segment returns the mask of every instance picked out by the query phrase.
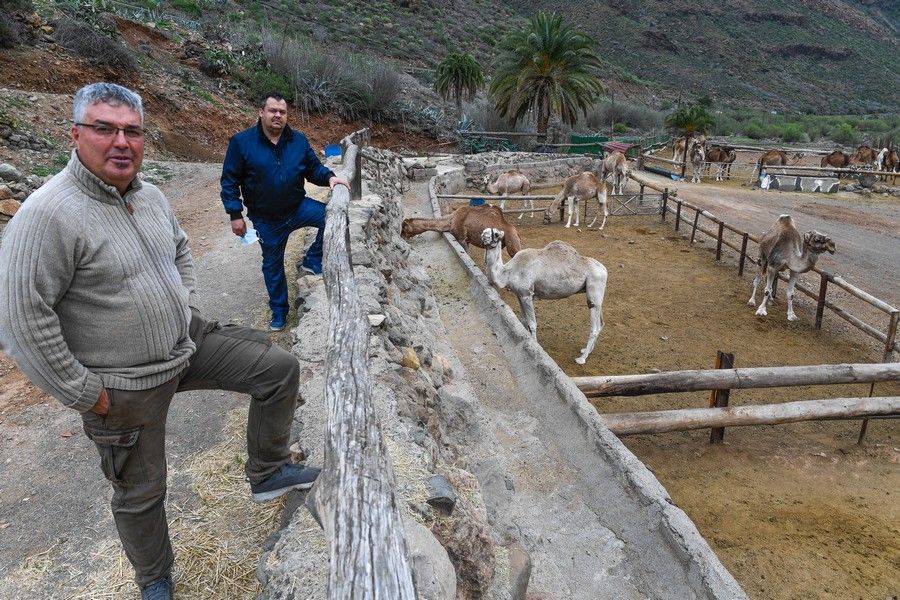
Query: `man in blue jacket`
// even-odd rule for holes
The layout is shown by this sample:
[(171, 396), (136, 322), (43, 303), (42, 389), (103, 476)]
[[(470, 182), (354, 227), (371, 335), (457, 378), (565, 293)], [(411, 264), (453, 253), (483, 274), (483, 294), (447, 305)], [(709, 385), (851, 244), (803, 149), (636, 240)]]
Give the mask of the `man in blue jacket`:
[(305, 136), (287, 125), (287, 101), (278, 93), (267, 93), (261, 99), (259, 106), (259, 119), (256, 125), (232, 136), (225, 157), (221, 178), (221, 199), (230, 218), (233, 234), (243, 237), (247, 231), (243, 214), (244, 207), (258, 234), (263, 256), (262, 270), (268, 293), (272, 315), (270, 329), (277, 332), (284, 329), (289, 309), (287, 283), (284, 267), (284, 256), (289, 235), (301, 227), (318, 227), (317, 236), (306, 252), (301, 268), (312, 275), (322, 273), (323, 233), (325, 222), (325, 204), (305, 196), (305, 180), (320, 186), (349, 185), (345, 180), (337, 176), (321, 163)]

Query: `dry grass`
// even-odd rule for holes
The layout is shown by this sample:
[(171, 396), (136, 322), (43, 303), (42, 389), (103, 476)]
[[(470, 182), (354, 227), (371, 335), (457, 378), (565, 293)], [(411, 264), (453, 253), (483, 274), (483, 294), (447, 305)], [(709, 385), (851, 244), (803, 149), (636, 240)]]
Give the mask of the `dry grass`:
[[(259, 505), (250, 500), (249, 488), (244, 476), (246, 408), (230, 412), (222, 442), (197, 458), (186, 469), (193, 479), (197, 498), (196, 506), (182, 507), (169, 502), (167, 507), (172, 542), (176, 557), (175, 572), (177, 594), (182, 597), (200, 600), (256, 598), (261, 590), (255, 575), (262, 543), (277, 527), (283, 507), (282, 500)], [(113, 540), (96, 554), (95, 561), (98, 567), (89, 585), (69, 596), (66, 600), (131, 600), (137, 593), (132, 570), (117, 539)], [(30, 558), (22, 565), (32, 571), (40, 570), (40, 564), (52, 549)]]

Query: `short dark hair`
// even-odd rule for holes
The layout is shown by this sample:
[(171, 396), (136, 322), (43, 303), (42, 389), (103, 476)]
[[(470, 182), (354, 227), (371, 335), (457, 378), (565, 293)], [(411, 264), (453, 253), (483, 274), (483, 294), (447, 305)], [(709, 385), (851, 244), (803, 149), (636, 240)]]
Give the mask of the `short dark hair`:
[(267, 92), (261, 96), (259, 102), (259, 108), (262, 109), (264, 108), (268, 99), (271, 98), (277, 101), (286, 101), (284, 97), (280, 94), (276, 92)]

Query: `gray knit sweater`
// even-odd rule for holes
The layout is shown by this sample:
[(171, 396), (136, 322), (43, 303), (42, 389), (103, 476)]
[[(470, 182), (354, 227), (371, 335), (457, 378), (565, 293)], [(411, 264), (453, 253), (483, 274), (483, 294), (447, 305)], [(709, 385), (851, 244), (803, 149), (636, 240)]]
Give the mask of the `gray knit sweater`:
[(0, 345), (33, 382), (71, 408), (83, 412), (95, 405), (103, 386), (127, 390), (148, 389), (164, 383), (186, 368), (195, 347), (189, 336), (190, 311), (188, 298), (196, 283), (188, 240), (159, 189), (136, 178), (124, 196), (88, 171), (73, 152), (67, 167), (29, 197), (6, 228), (0, 249)]

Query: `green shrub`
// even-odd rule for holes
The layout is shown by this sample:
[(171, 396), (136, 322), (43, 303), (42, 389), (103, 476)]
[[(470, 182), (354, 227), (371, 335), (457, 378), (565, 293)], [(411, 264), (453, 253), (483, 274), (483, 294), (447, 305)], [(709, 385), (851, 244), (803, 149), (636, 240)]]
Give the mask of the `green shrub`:
[(764, 139), (766, 135), (765, 131), (762, 125), (756, 122), (748, 122), (744, 127), (744, 135), (749, 138), (755, 140)]
[(172, 0), (172, 6), (181, 11), (195, 17), (200, 17), (203, 13), (196, 0)]
[(828, 136), (834, 141), (840, 144), (844, 144), (851, 145), (857, 142), (858, 136), (857, 132), (851, 124), (847, 122), (843, 122), (831, 129)]
[(789, 143), (802, 141), (804, 137), (804, 132), (800, 125), (796, 123), (788, 123), (781, 128), (781, 134), (780, 136), (783, 141)]
[(62, 47), (75, 54), (88, 59), (99, 65), (110, 67), (115, 70), (127, 73), (137, 72), (137, 62), (127, 48), (119, 42), (108, 37), (86, 24), (68, 19), (60, 19), (55, 24), (55, 39)]
[(252, 101), (255, 102), (264, 94), (268, 92), (275, 92), (281, 95), (289, 102), (293, 102), (295, 98), (294, 88), (290, 80), (284, 76), (266, 69), (255, 71), (250, 75), (248, 83)]
[(616, 133), (625, 133), (628, 129), (625, 123), (621, 122), (616, 122), (613, 127), (613, 132)]

